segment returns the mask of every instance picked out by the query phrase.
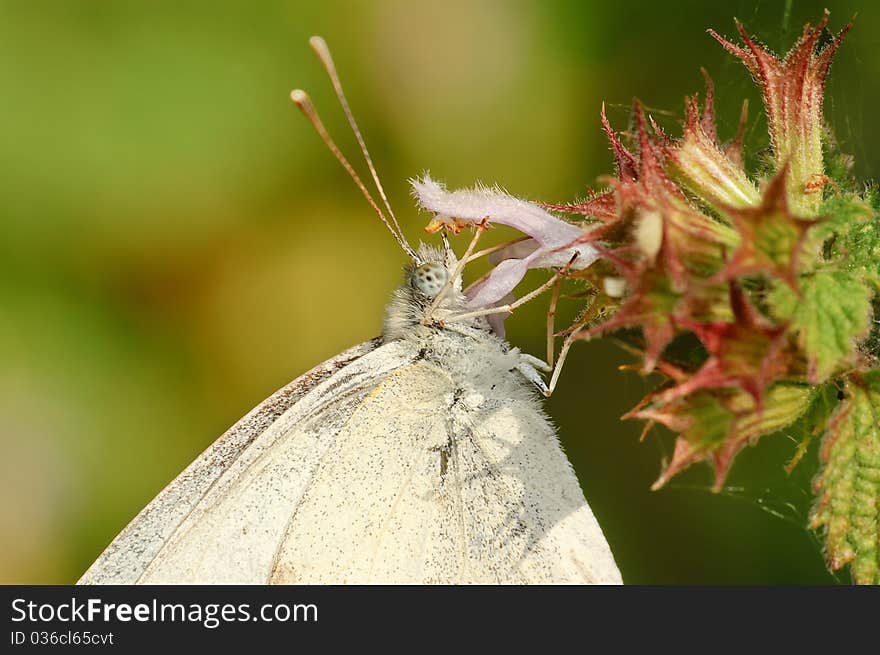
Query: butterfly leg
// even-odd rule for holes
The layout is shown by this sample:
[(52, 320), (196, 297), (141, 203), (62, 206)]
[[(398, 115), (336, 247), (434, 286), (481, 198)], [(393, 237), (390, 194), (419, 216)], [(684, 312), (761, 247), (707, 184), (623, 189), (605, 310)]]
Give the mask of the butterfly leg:
[(512, 303), (466, 312), (442, 319), (444, 324), (478, 317), (506, 313), (512, 313), (515, 309), (540, 295), (552, 287), (559, 279), (567, 274), (570, 267), (578, 255), (576, 252), (566, 265), (554, 274), (548, 281)]
[(539, 358), (534, 356), (527, 353), (521, 353), (522, 359), (530, 365), (539, 370), (545, 372), (551, 372), (553, 369), (552, 365), (549, 364)]
[[(558, 358), (553, 366), (553, 371), (548, 388), (543, 394), (548, 397), (551, 396), (554, 391), (569, 351), (574, 341), (584, 337), (583, 329), (596, 318), (601, 309), (596, 304), (592, 303), (589, 307), (573, 325), (557, 334), (548, 335), (548, 343), (552, 343), (552, 337), (563, 334), (567, 334), (560, 350)], [(548, 328), (552, 330), (552, 319), (548, 318)]]
[(578, 331), (574, 331), (568, 334), (561, 347), (558, 358), (553, 369), (549, 385), (543, 392), (546, 397), (550, 397), (555, 389), (563, 366), (567, 357), (569, 351), (578, 334)]
[(552, 367), (554, 363), (555, 353), (555, 319), (557, 306), (561, 289), (561, 278), (557, 278), (553, 286), (550, 303), (547, 315), (547, 358), (546, 362), (548, 366)]
[(538, 371), (536, 365), (531, 362), (534, 360), (546, 367), (545, 363), (538, 359), (526, 354), (520, 354), (520, 359), (515, 368), (530, 382), (535, 385), (542, 394), (547, 395), (548, 391), (548, 387)]

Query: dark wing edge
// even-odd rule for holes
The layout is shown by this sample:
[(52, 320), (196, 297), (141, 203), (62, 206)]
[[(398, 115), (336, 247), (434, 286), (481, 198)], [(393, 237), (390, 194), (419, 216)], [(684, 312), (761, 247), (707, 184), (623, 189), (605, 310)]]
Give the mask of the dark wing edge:
[(382, 338), (375, 338), (349, 349), (303, 374), (268, 397), (237, 422), (209, 446), (182, 472), (173, 480), (140, 512), (128, 524), (113, 540), (82, 576), (76, 584), (132, 584), (136, 582), (169, 537), (201, 499), (212, 485), (241, 453), (282, 415), (319, 384), (346, 366), (382, 345)]

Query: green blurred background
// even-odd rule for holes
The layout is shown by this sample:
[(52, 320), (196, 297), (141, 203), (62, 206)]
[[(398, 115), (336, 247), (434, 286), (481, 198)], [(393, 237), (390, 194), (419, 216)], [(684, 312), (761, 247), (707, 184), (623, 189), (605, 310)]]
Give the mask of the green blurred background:
[[(877, 122), (880, 4), (864, 2), (443, 2), (59, 2), (0, 1), (0, 442), (0, 583), (73, 583), (128, 520), (223, 430), (278, 387), (337, 352), (379, 333), (384, 306), (405, 258), (286, 96), (295, 85), (308, 89), (345, 150), (355, 152), (331, 92), (305, 41), (313, 33), (325, 35), (391, 197), (412, 240), (426, 221), (414, 211), (405, 179), (427, 169), (453, 186), (496, 181), (517, 195), (549, 201), (572, 200), (612, 164), (597, 118), (601, 101), (608, 102), (611, 121), (623, 129), (632, 97), (638, 95), (673, 132), (686, 93), (702, 92), (701, 65), (716, 79), (721, 136), (731, 137), (742, 97), (751, 98), (750, 146), (766, 146), (758, 100), (744, 69), (704, 33), (707, 26), (732, 35), (734, 14), (773, 48), (788, 47), (803, 24), (829, 6), (835, 30), (861, 12), (833, 68), (825, 114), (863, 176), (876, 175)], [(616, 369), (629, 358), (609, 342), (577, 346), (549, 410), (628, 583), (830, 583), (818, 542), (805, 528), (809, 479), (815, 471), (815, 452), (789, 478), (780, 469), (794, 450), (792, 435), (775, 437), (741, 454), (724, 493), (712, 495), (707, 467), (697, 466), (660, 492), (648, 491), (670, 449), (668, 435), (653, 433), (640, 445), (640, 424), (618, 420), (650, 387), (650, 381)], [(507, 321), (510, 340), (531, 353), (542, 354), (544, 298)]]

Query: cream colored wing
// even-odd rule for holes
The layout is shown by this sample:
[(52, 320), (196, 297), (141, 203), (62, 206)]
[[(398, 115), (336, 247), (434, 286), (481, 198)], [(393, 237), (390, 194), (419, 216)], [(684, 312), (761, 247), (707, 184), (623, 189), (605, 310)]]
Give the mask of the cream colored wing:
[[(79, 580), (79, 584), (131, 584), (139, 581), (145, 570), (180, 526), (203, 500), (205, 496), (245, 453), (265, 449), (269, 440), (277, 437), (277, 422), (310, 392), (363, 356), (379, 347), (383, 341), (377, 338), (354, 347), (304, 374), (273, 394), (239, 421), (211, 445), (124, 528)], [(362, 366), (335, 380), (337, 387), (348, 393), (370, 375)], [(317, 401), (332, 402), (333, 396), (325, 393)]]
[(621, 577), (609, 548), (552, 429), (530, 394), (513, 375), (499, 378), (487, 388), (459, 389), (442, 369), (424, 360), (394, 370), (356, 409), (292, 515), (273, 561), (269, 582), (278, 583), (621, 583)]
[[(215, 457), (208, 451), (129, 526), (84, 576), (82, 582), (201, 583), (319, 583), (620, 582), (620, 574), (552, 429), (527, 390), (506, 370), (487, 388), (460, 388), (442, 368), (427, 361), (407, 342), (391, 342), (355, 359), (306, 393), (245, 446)], [(179, 483), (194, 477), (202, 483)]]

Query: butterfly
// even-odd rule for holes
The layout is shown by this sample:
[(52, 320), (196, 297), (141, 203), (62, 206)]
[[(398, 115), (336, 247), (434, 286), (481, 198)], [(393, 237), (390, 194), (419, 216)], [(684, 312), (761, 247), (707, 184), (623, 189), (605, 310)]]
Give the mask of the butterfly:
[[(387, 307), (383, 335), (354, 347), (310, 370), (269, 397), (214, 442), (125, 527), (80, 579), (80, 584), (188, 583), (621, 583), (621, 574), (553, 428), (540, 407), (538, 390), (548, 390), (538, 371), (547, 365), (509, 345), (489, 321), (517, 303), (475, 307), (462, 287), (462, 270), (471, 257), (486, 220), (476, 224), (476, 236), (459, 259), (443, 235), (443, 248), (423, 244), (414, 250), (404, 238), (349, 108), (326, 43), (315, 36), (310, 42), (327, 70), (387, 210), (387, 217), (325, 130), (306, 93), (296, 90), (293, 98), (346, 169), (409, 258), (404, 280)], [(540, 250), (540, 237), (530, 252)]]

